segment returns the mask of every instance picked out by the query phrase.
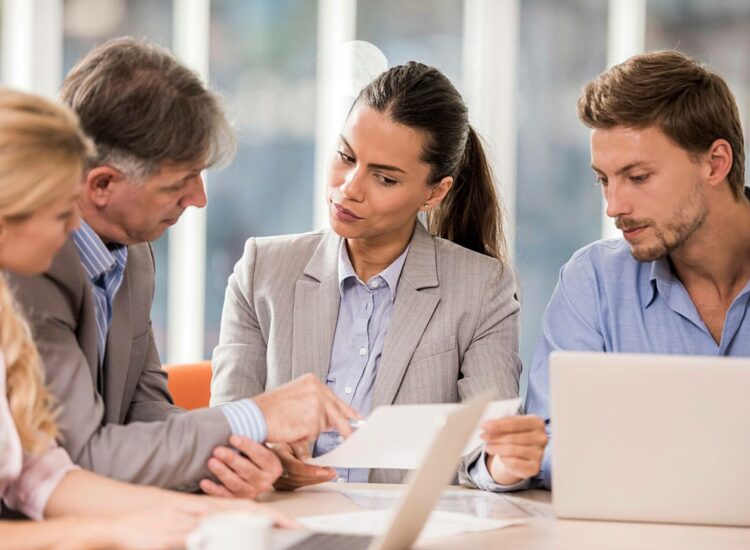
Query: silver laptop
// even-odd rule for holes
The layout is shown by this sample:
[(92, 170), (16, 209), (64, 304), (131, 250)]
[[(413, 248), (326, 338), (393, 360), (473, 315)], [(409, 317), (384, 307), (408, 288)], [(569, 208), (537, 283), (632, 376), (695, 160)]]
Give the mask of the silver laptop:
[(317, 549), (334, 550), (338, 548), (350, 550), (360, 549), (379, 550), (397, 550), (408, 548), (417, 538), (444, 489), (453, 479), (462, 453), (491, 397), (487, 396), (470, 401), (444, 416), (442, 426), (425, 456), (420, 468), (412, 473), (409, 479), (408, 488), (397, 505), (386, 533), (378, 537), (330, 534), (320, 533), (307, 536), (289, 549)]
[(596, 519), (712, 524), (750, 526), (750, 359), (689, 356), (553, 352), (550, 357), (553, 504), (558, 517)]

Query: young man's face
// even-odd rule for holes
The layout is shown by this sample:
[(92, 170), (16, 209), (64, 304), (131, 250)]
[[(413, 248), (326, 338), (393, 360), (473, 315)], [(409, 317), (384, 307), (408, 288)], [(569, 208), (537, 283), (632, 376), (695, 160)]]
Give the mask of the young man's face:
[(660, 129), (653, 127), (638, 129), (617, 126), (609, 129), (594, 129), (591, 134), (591, 164), (602, 186), (602, 191), (607, 204), (607, 216), (612, 217), (630, 245), (634, 259), (641, 261), (652, 261), (665, 256), (685, 245), (705, 221), (707, 209), (704, 191), (705, 179), (703, 163), (670, 140)]

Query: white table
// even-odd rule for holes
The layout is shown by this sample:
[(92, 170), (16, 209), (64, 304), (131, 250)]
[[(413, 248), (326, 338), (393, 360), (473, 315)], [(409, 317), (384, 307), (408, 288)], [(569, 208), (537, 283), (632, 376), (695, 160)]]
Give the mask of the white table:
[[(489, 532), (468, 534), (430, 540), (417, 544), (414, 548), (463, 550), (495, 548), (547, 550), (584, 549), (650, 549), (654, 550), (677, 549), (685, 550), (702, 549), (750, 549), (750, 528), (736, 528), (686, 525), (567, 520), (560, 520), (553, 515), (550, 492), (533, 490), (497, 496), (499, 508), (513, 516), (526, 518), (523, 524)], [(352, 511), (362, 509), (361, 503), (372, 499), (365, 495), (403, 490), (401, 485), (328, 483), (291, 492), (278, 492), (268, 495), (264, 500), (280, 510), (294, 517)], [(282, 549), (292, 538), (289, 534), (279, 533), (275, 540)], [(451, 487), (450, 491), (472, 491), (464, 488)]]

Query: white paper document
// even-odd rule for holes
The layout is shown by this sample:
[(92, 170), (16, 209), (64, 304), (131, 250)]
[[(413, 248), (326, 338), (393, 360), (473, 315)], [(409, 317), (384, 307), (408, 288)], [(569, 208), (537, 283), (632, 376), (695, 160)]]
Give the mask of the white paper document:
[[(300, 523), (307, 528), (314, 531), (344, 534), (369, 535), (377, 536), (387, 532), (394, 510), (364, 510), (362, 511), (297, 518)], [(418, 539), (436, 538), (450, 536), (468, 532), (478, 532), (498, 529), (519, 523), (519, 520), (505, 520), (475, 517), (467, 514), (442, 511), (434, 511), (431, 515), (421, 533)]]
[[(527, 501), (508, 493), (497, 493), (485, 491), (450, 488), (443, 491), (433, 510), (440, 511), (461, 513), (481, 518), (500, 519), (526, 519), (532, 517), (546, 517), (543, 513)], [(360, 509), (371, 510), (393, 510), (401, 501), (405, 492), (401, 490), (348, 488), (344, 484), (338, 492), (357, 505)]]
[[(329, 453), (307, 460), (308, 463), (320, 466), (348, 468), (373, 468), (418, 469), (445, 419), (445, 415), (461, 404), (422, 404), (385, 406), (377, 408), (355, 432), (340, 445)], [(481, 444), (479, 425), (486, 420), (515, 415), (521, 406), (521, 399), (490, 402), (462, 454), (466, 455)]]

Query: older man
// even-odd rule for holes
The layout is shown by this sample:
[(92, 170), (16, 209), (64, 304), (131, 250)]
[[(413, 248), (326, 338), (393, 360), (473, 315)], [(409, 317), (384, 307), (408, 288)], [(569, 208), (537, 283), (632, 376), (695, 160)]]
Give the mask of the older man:
[[(269, 393), (216, 408), (187, 412), (173, 406), (154, 341), (149, 315), (154, 291), (154, 260), (149, 242), (157, 238), (191, 206), (202, 208), (207, 202), (200, 171), (205, 168), (226, 163), (234, 154), (234, 137), (217, 97), (205, 88), (197, 76), (178, 62), (167, 50), (141, 40), (117, 39), (94, 49), (71, 70), (63, 85), (61, 96), (78, 114), (84, 129), (95, 141), (98, 153), (89, 166), (79, 203), (83, 222), (44, 276), (14, 279), (17, 296), (29, 316), (51, 388), (60, 406), (61, 443), (79, 465), (121, 480), (181, 489), (201, 488), (210, 494), (251, 496), (268, 489), (282, 471), (277, 458), (261, 443), (301, 441), (331, 427), (350, 433), (347, 418), (356, 415), (313, 376), (296, 380)], [(213, 472), (219, 483), (207, 478)]]

